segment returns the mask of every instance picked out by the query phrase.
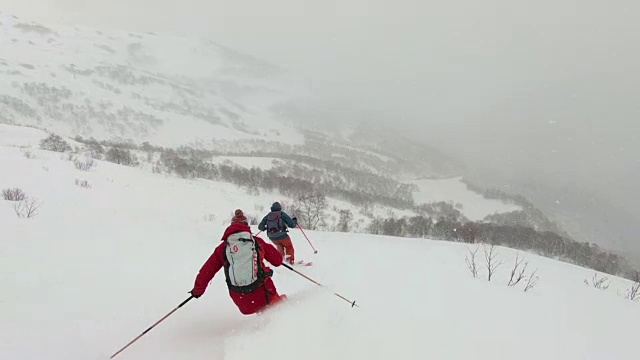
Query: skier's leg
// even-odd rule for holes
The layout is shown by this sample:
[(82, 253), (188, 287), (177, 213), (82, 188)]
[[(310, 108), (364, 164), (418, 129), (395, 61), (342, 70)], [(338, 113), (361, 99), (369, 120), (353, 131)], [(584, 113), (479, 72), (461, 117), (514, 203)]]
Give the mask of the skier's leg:
[(286, 238), (282, 240), (282, 245), (284, 248), (290, 264), (294, 264), (295, 262), (295, 251), (291, 241), (290, 237), (286, 237)]
[(285, 253), (285, 248), (281, 240), (277, 240), (279, 241), (272, 241), (276, 247), (279, 252), (283, 257), (284, 259)]
[(263, 285), (265, 293), (267, 296), (267, 301), (264, 307), (269, 307), (276, 304), (281, 301), (287, 298), (285, 294), (279, 294), (276, 288), (274, 282), (270, 279), (272, 278), (268, 278)]

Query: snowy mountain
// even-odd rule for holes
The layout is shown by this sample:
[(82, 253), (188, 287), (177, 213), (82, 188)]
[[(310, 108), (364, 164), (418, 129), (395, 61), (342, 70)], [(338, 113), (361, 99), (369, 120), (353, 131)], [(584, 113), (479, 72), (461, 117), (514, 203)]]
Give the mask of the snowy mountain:
[(324, 229), (335, 228), (340, 214), (353, 214), (353, 230), (366, 230), (374, 220), (398, 220), (402, 226), (378, 230), (409, 234), (400, 228), (419, 217), (454, 219), (450, 227), (453, 231), (467, 221), (533, 226), (535, 230), (561, 232), (540, 212), (518, 203), (483, 196), (481, 191), (469, 187), (461, 176), (464, 165), (426, 145), (410, 141), (386, 127), (346, 121), (334, 129), (322, 128), (331, 112), (321, 112), (322, 104), (302, 101), (309, 92), (303, 81), (278, 67), (218, 45), (208, 40), (168, 35), (37, 24), (0, 13), (0, 43), (4, 50), (0, 59), (0, 122), (36, 128), (29, 130), (3, 126), (5, 144), (16, 146), (23, 135), (31, 136), (30, 146), (35, 149), (46, 135), (38, 129), (62, 135), (74, 150), (70, 157), (89, 151), (97, 159), (104, 159), (100, 149), (133, 151), (132, 163), (153, 172), (193, 179), (225, 180), (256, 196), (276, 189), (293, 204), (299, 194), (316, 190), (326, 195), (333, 211)]
[(0, 59), (0, 121), (41, 127), (70, 137), (78, 135), (88, 138), (141, 142), (146, 141), (159, 146), (193, 145), (210, 148), (213, 139), (264, 139), (295, 144), (303, 140), (299, 132), (281, 123), (269, 107), (305, 92), (304, 84), (277, 67), (206, 40), (154, 34), (99, 30), (81, 27), (46, 26), (21, 20), (10, 15), (0, 14), (0, 44), (3, 49)]
[[(321, 287), (282, 267), (275, 268), (274, 281), (280, 292), (288, 295), (288, 301), (258, 316), (242, 316), (228, 297), (222, 272), (217, 274), (203, 297), (189, 302), (147, 333), (114, 359), (222, 359), (273, 358), (282, 359), (367, 359), (390, 358), (415, 359), (637, 359), (636, 328), (640, 318), (640, 304), (627, 298), (635, 285), (631, 281), (522, 251), (496, 246), (493, 258), (500, 264), (489, 282), (482, 245), (353, 233), (305, 230), (317, 251), (315, 255), (300, 231), (290, 232), (299, 258), (315, 262), (298, 270), (325, 286)], [(68, 154), (41, 150), (35, 146), (47, 134), (37, 129), (4, 125), (0, 131), (0, 189), (20, 187), (28, 197), (22, 201), (0, 200), (0, 288), (4, 289), (0, 311), (0, 359), (38, 359), (63, 360), (106, 359), (186, 299), (198, 271), (218, 241), (235, 208), (242, 208), (251, 217), (262, 217), (273, 200), (283, 198), (276, 190), (250, 196), (228, 182), (185, 178), (97, 160), (90, 169), (78, 169)], [(473, 201), (477, 216), (494, 212), (496, 203), (461, 194), (456, 199)], [(516, 259), (527, 261), (523, 279), (513, 286), (508, 286)], [(419, 183), (423, 192), (438, 184), (438, 191), (464, 191), (451, 179), (446, 183)], [(473, 276), (464, 259), (476, 250), (477, 279)], [(30, 204), (36, 207), (32, 217), (18, 217)], [(359, 307), (352, 307), (333, 293), (355, 300)]]
[(155, 146), (174, 147), (185, 145), (197, 148), (249, 152), (295, 153), (352, 166), (360, 164), (368, 170), (393, 176), (454, 176), (459, 174), (462, 165), (434, 150), (419, 144), (408, 145), (404, 138), (388, 134), (388, 129), (357, 125), (343, 134), (323, 130), (316, 118), (331, 115), (319, 113), (316, 107), (308, 108), (305, 101), (312, 96), (303, 80), (273, 65), (214, 43), (209, 40), (150, 33), (137, 33), (81, 27), (52, 26), (28, 22), (0, 12), (0, 44), (4, 50), (0, 58), (0, 122), (38, 127), (72, 138), (77, 136), (138, 144), (147, 142)]

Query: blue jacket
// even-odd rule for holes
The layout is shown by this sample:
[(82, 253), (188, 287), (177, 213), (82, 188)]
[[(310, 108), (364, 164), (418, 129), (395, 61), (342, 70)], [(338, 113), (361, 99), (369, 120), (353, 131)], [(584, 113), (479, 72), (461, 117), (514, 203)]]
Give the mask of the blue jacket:
[[(297, 219), (293, 219), (286, 213), (281, 210), (281, 205), (277, 202), (271, 206), (271, 212), (279, 212), (283, 223), (284, 229), (274, 235), (267, 233), (269, 239), (276, 241), (285, 239), (288, 235), (287, 226), (292, 228), (297, 226)], [(262, 221), (258, 224), (258, 229), (265, 232), (266, 228), (267, 218), (269, 214), (268, 214), (263, 217)]]

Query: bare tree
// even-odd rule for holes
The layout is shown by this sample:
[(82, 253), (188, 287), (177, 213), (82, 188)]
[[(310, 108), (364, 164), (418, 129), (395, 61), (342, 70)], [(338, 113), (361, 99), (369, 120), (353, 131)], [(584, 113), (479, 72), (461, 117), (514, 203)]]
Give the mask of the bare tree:
[(38, 215), (38, 209), (40, 205), (35, 199), (30, 199), (26, 200), (22, 200), (14, 205), (14, 210), (17, 216), (20, 217), (32, 218)]
[(294, 207), (296, 210), (296, 217), (300, 220), (301, 225), (311, 230), (315, 230), (322, 224), (328, 204), (324, 194), (317, 192), (312, 192), (308, 193), (300, 193), (297, 198)]
[(469, 254), (465, 256), (465, 262), (467, 266), (467, 267), (472, 274), (474, 278), (477, 278), (478, 274), (478, 268), (476, 262), (476, 255), (479, 250), (479, 247), (475, 247), (477, 248), (473, 251), (470, 250), (472, 249), (467, 249), (469, 253)]
[(485, 262), (485, 265), (488, 271), (488, 281), (490, 281), (495, 273), (496, 269), (504, 263), (496, 259), (498, 253), (496, 252), (495, 245), (491, 244), (488, 252), (486, 244), (483, 246)]
[(351, 227), (351, 223), (353, 220), (353, 214), (350, 210), (346, 209), (339, 211), (339, 220), (337, 226), (337, 230), (341, 232), (349, 232)]
[(521, 281), (526, 278), (525, 275), (526, 269), (528, 265), (528, 262), (524, 261), (524, 266), (520, 267), (524, 259), (519, 259), (519, 254), (517, 254), (514, 266), (511, 272), (510, 278), (507, 286), (515, 286)]
[(625, 298), (632, 301), (640, 301), (640, 272), (636, 271), (633, 276), (633, 278), (634, 284), (626, 291)]
[(526, 292), (532, 289), (536, 284), (539, 279), (540, 278), (536, 275), (537, 271), (537, 268), (531, 275), (528, 280), (524, 290), (524, 292)]
[(586, 279), (584, 280), (585, 284), (589, 286), (590, 285), (597, 289), (604, 290), (609, 289), (607, 288), (611, 285), (610, 284), (607, 277), (599, 277), (597, 271), (592, 278), (591, 283)]

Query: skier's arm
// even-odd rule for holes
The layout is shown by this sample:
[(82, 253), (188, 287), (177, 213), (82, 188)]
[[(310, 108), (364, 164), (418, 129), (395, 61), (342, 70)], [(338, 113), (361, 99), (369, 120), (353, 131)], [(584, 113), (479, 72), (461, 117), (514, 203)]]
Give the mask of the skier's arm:
[(298, 219), (294, 220), (287, 214), (283, 212), (282, 213), (282, 220), (291, 228), (296, 227), (297, 225), (297, 220)]
[[(191, 293), (195, 296), (201, 296), (205, 291), (209, 283), (213, 278), (218, 271), (222, 268), (223, 264), (223, 259), (222, 255), (223, 247), (218, 246), (213, 253), (203, 265), (200, 270), (195, 280), (194, 287)], [(224, 243), (220, 244), (224, 246)]]
[(258, 229), (262, 231), (264, 231), (266, 228), (266, 224), (267, 218), (265, 215), (261, 221), (258, 226)]
[(264, 258), (270, 263), (276, 267), (279, 267), (283, 262), (283, 257), (278, 251), (276, 247), (266, 242), (262, 239), (258, 237), (254, 237), (259, 243), (261, 248), (264, 252)]

